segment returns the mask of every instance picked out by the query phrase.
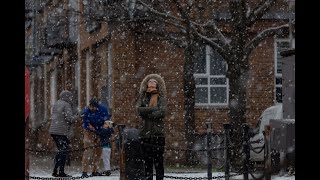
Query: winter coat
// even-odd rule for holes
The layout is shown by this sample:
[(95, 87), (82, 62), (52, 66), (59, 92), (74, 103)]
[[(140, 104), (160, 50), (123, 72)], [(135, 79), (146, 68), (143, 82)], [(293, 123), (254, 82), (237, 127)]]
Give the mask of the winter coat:
[[(141, 138), (164, 137), (164, 119), (166, 115), (167, 109), (167, 99), (165, 83), (161, 76), (157, 74), (149, 74), (142, 81), (140, 86), (139, 97), (138, 101), (136, 105), (136, 109), (138, 114), (141, 118), (142, 122), (140, 126), (140, 136)], [(149, 104), (150, 97), (146, 96), (147, 84), (149, 79), (154, 79), (158, 81), (157, 87), (159, 94), (158, 98), (157, 105), (156, 107), (149, 107), (148, 102)]]
[(49, 133), (51, 134), (60, 135), (64, 135), (68, 136), (70, 132), (70, 127), (73, 122), (78, 118), (78, 114), (73, 114), (72, 109), (72, 101), (73, 96), (71, 92), (66, 90), (61, 92), (59, 96), (59, 100), (53, 105), (52, 110), (51, 119), (51, 123), (49, 129)]
[(102, 128), (98, 130), (95, 132), (99, 135), (100, 139), (101, 146), (106, 147), (111, 147), (111, 143), (110, 139), (113, 133), (114, 133), (114, 129), (112, 128)]
[(99, 107), (97, 108), (95, 112), (91, 112), (88, 106), (84, 109), (82, 114), (83, 118), (83, 120), (82, 127), (87, 130), (91, 131), (89, 128), (89, 124), (90, 124), (98, 131), (102, 128), (104, 121), (108, 120), (110, 119), (110, 115), (108, 110), (106, 106), (100, 103), (99, 102)]

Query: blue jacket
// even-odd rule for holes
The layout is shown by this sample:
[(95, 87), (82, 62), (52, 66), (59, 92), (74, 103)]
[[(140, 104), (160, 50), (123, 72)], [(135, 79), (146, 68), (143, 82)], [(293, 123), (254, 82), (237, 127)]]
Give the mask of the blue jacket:
[(87, 127), (89, 127), (89, 123), (98, 131), (101, 129), (103, 124), (105, 120), (109, 120), (110, 119), (110, 115), (106, 106), (100, 103), (99, 102), (99, 106), (95, 112), (91, 112), (88, 106), (83, 110), (83, 115), (82, 113), (83, 119), (82, 127), (87, 130), (91, 130)]
[(96, 131), (96, 132), (100, 137), (100, 142), (101, 146), (107, 147), (111, 147), (110, 138), (113, 133), (114, 133), (114, 129), (112, 128), (101, 128), (101, 129)]

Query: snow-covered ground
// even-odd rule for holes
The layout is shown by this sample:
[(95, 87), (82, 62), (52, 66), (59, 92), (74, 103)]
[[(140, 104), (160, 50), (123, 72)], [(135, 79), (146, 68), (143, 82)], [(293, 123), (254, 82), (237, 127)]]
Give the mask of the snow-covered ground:
[[(29, 172), (31, 179), (45, 178), (52, 177), (51, 175), (53, 167), (53, 157), (30, 157), (30, 167)], [(192, 178), (203, 178), (208, 177), (206, 169), (188, 169), (178, 168), (180, 169), (165, 168), (165, 179), (171, 179)], [(76, 178), (81, 176), (81, 164), (78, 162), (71, 162), (71, 166), (66, 166), (65, 171), (67, 174), (71, 175)], [(113, 180), (120, 180), (120, 174), (119, 170), (114, 170), (110, 176), (98, 176), (86, 178), (84, 179), (93, 180), (100, 180), (104, 179)], [(282, 176), (278, 175), (272, 175), (272, 180), (296, 180), (294, 175), (283, 174)], [(224, 172), (213, 172), (211, 176), (215, 179), (219, 179), (214, 177), (220, 176), (224, 176)], [(237, 175), (239, 176), (230, 177), (229, 179), (243, 179), (243, 175)], [(250, 176), (249, 174), (249, 179), (254, 179)], [(221, 177), (220, 180), (225, 180)]]
[[(207, 177), (207, 173), (205, 172), (201, 172), (197, 173), (193, 172), (186, 172), (182, 173), (165, 173), (165, 176), (170, 176), (163, 179), (181, 179), (181, 177), (190, 178), (202, 178)], [(120, 178), (120, 176), (119, 171), (115, 171), (109, 176), (98, 176), (86, 178), (86, 179), (95, 180), (101, 180), (105, 179), (112, 180), (119, 180)], [(295, 180), (295, 176), (293, 175), (289, 176), (289, 175), (280, 176), (278, 175), (274, 175), (270, 178), (273, 180)], [(35, 177), (52, 177), (50, 174), (42, 172), (31, 172), (30, 176)], [(220, 179), (218, 178), (215, 178), (215, 176), (222, 176), (225, 174), (221, 172), (219, 173), (214, 172), (213, 174), (212, 172), (212, 177), (215, 179)], [(67, 172), (74, 177), (78, 177), (82, 175), (78, 172)], [(241, 175), (240, 176), (236, 176), (228, 179), (243, 179), (243, 176)], [(254, 179), (250, 177), (250, 175), (249, 174), (249, 179)], [(219, 180), (224, 180), (224, 178), (220, 178), (221, 179)]]

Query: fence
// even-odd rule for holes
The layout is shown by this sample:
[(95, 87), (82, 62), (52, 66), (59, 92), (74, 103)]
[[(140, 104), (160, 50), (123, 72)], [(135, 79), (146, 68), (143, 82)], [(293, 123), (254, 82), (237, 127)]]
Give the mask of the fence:
[[(270, 127), (267, 125), (264, 133), (264, 140), (265, 144), (261, 147), (257, 148), (253, 148), (251, 145), (259, 141), (251, 142), (249, 140), (249, 126), (246, 124), (243, 125), (241, 134), (243, 135), (239, 137), (234, 137), (230, 136), (231, 124), (224, 124), (224, 132), (220, 134), (213, 134), (212, 129), (212, 124), (207, 122), (206, 147), (197, 146), (191, 151), (195, 151), (201, 154), (206, 154), (206, 160), (202, 162), (207, 163), (207, 177), (188, 177), (164, 176), (165, 178), (172, 179), (209, 179), (207, 180), (225, 178), (225, 180), (229, 180), (230, 177), (237, 176), (243, 174), (243, 180), (249, 180), (249, 175), (256, 180), (265, 178), (267, 180), (271, 179), (270, 133)], [(120, 170), (120, 180), (125, 180), (125, 173), (124, 169), (125, 165), (124, 154), (124, 140), (123, 131), (126, 125), (118, 125), (120, 134), (117, 140), (118, 148), (120, 150), (119, 167), (112, 169), (111, 171)], [(261, 153), (264, 149), (264, 166), (263, 171), (258, 171), (250, 160), (250, 151), (257, 153)], [(37, 177), (29, 174), (29, 179), (67, 179), (83, 179), (83, 177), (69, 177), (65, 178), (54, 177), (50, 178), (46, 177)], [(215, 160), (215, 169), (224, 169), (225, 175), (223, 176), (212, 176), (213, 162)], [(79, 149), (68, 150), (73, 153), (77, 153), (85, 150), (87, 148)], [(37, 153), (45, 152), (41, 151), (34, 151), (30, 149), (26, 149), (26, 151)], [(239, 157), (245, 157), (243, 158), (239, 158), (238, 161), (232, 158), (235, 154)], [(184, 151), (188, 149), (173, 149), (179, 151)], [(196, 142), (196, 143), (203, 145), (203, 142)], [(55, 153), (54, 151), (50, 152), (46, 151), (45, 153)], [(88, 148), (95, 148), (94, 146)], [(258, 177), (256, 173), (260, 174)], [(164, 149), (167, 150), (173, 150), (171, 149)]]

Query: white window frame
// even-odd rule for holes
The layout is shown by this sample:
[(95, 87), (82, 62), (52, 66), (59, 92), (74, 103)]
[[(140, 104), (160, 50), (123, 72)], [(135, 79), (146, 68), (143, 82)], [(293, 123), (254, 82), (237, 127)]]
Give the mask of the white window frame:
[(112, 51), (113, 46), (111, 42), (108, 43), (107, 51), (108, 55), (107, 56), (108, 72), (107, 87), (108, 85), (108, 98), (107, 96), (109, 103), (108, 101), (109, 108), (112, 108), (112, 102), (111, 104), (112, 100), (112, 69), (113, 69), (112, 67), (113, 63), (112, 65), (112, 60), (113, 56)]
[[(282, 91), (282, 81), (281, 84), (277, 84), (276, 81), (277, 78), (281, 78), (282, 80), (282, 69), (280, 74), (279, 72), (278, 74), (278, 60), (280, 60), (278, 56), (278, 48), (277, 43), (280, 42), (284, 42), (293, 43), (291, 45), (292, 47), (290, 48), (295, 48), (295, 39), (292, 39), (292, 42), (290, 38), (279, 38), (275, 37), (274, 44), (274, 86), (274, 102), (277, 103), (282, 103), (277, 101), (277, 88), (281, 88)], [(282, 101), (282, 96), (281, 99)]]
[(86, 52), (86, 104), (89, 104), (90, 99), (91, 97), (90, 98), (90, 93), (91, 89), (90, 88), (92, 76), (91, 78), (91, 67), (93, 59), (92, 54), (91, 56), (91, 52), (90, 50)]
[(74, 69), (75, 67), (75, 79), (74, 84), (75, 82), (75, 88), (77, 91), (76, 90), (77, 94), (77, 99), (78, 103), (77, 110), (79, 113), (81, 110), (81, 87), (80, 72), (80, 64), (78, 60), (75, 64)]
[(50, 77), (50, 115), (52, 112), (52, 108), (54, 104), (57, 100), (57, 69), (55, 69), (51, 72)]
[[(206, 72), (204, 73), (195, 73), (194, 76), (195, 79), (200, 78), (207, 78), (207, 84), (205, 85), (196, 85), (196, 88), (201, 87), (209, 88), (208, 89), (208, 102), (206, 103), (195, 103), (196, 106), (222, 106), (224, 107), (228, 105), (229, 99), (229, 79), (225, 76), (227, 75), (210, 75), (210, 56), (212, 53), (212, 49), (210, 46), (206, 45)], [(210, 101), (211, 93), (210, 89), (213, 87), (225, 87), (226, 89), (226, 103), (211, 103)], [(218, 85), (214, 85), (210, 84), (210, 79), (213, 78), (226, 78), (226, 84), (222, 85), (223, 84)], [(226, 63), (226, 67), (227, 69), (227, 65)]]

